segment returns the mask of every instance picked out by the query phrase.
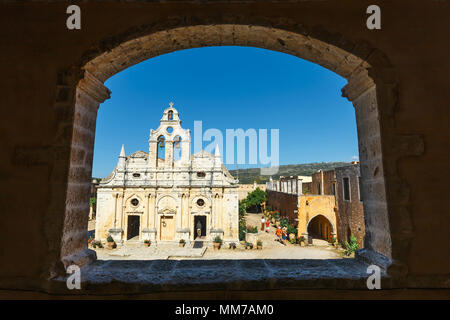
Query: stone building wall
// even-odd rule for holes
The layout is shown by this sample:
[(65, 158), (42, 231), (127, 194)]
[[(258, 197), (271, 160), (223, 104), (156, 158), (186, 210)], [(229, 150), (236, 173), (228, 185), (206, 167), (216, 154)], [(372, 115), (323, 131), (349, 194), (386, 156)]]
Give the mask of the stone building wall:
[(266, 190), (266, 185), (264, 184), (239, 184), (238, 189), (238, 199), (239, 201), (245, 199), (249, 193), (250, 193), (256, 189), (257, 188), (258, 188), (264, 191)]
[(335, 183), (335, 171), (333, 170), (328, 170), (324, 171), (320, 170), (319, 171), (312, 174), (311, 190), (310, 194), (325, 195), (334, 195), (333, 192), (333, 186)]
[[(340, 235), (340, 241), (350, 240), (350, 235), (355, 235), (358, 240), (358, 243), (360, 248), (364, 247), (365, 226), (364, 219), (364, 213), (363, 202), (360, 196), (360, 188), (359, 184), (360, 174), (360, 166), (359, 163), (348, 166), (335, 168), (336, 174), (337, 191), (336, 198), (337, 210), (339, 223), (338, 224), (338, 232)], [(348, 177), (350, 186), (349, 190), (350, 200), (344, 200), (344, 184), (343, 179)]]
[(272, 210), (276, 210), (280, 212), (280, 216), (289, 217), (290, 222), (294, 222), (297, 217), (298, 205), (298, 194), (290, 194), (281, 192), (273, 191), (267, 191), (267, 204)]
[(337, 231), (337, 222), (335, 210), (335, 197), (330, 195), (300, 195), (298, 202), (299, 203), (298, 210), (298, 235), (308, 235), (308, 228), (309, 224), (313, 222), (315, 217), (322, 217), (322, 219), (325, 219), (331, 224), (332, 230), (328, 230), (328, 235), (324, 238), (328, 241), (330, 240), (329, 235), (337, 236), (339, 240), (340, 235)]

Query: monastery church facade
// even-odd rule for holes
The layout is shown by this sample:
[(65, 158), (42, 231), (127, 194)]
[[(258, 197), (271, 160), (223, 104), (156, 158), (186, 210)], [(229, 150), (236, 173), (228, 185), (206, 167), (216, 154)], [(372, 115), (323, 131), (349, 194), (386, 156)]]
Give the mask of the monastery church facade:
[(124, 145), (122, 147), (117, 165), (109, 176), (100, 182), (97, 193), (97, 209), (95, 239), (105, 240), (109, 233), (117, 244), (132, 240), (159, 242), (178, 242), (181, 238), (186, 241), (201, 240), (211, 241), (218, 235), (226, 242), (238, 242), (238, 182), (228, 171), (222, 161), (219, 149), (216, 145), (215, 155), (202, 151), (191, 156), (191, 143), (190, 130), (182, 128), (178, 112), (170, 102), (170, 107), (165, 110), (159, 126), (156, 130), (150, 129), (149, 152), (138, 151), (126, 157)]

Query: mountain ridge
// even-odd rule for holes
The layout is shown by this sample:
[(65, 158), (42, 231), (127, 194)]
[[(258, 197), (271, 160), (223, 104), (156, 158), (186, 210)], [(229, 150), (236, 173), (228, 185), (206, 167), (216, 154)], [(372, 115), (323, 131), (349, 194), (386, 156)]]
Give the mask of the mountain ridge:
[[(279, 168), (278, 173), (272, 176), (273, 179), (279, 179), (280, 176), (296, 176), (294, 175), (310, 176), (319, 170), (330, 170), (339, 167), (346, 166), (351, 164), (351, 162), (313, 162), (315, 163), (298, 164), (280, 165)], [(229, 171), (235, 178), (239, 179), (239, 184), (252, 184), (255, 180), (258, 184), (268, 182), (271, 176), (262, 176), (260, 172), (260, 168), (245, 168), (247, 169), (229, 170)]]

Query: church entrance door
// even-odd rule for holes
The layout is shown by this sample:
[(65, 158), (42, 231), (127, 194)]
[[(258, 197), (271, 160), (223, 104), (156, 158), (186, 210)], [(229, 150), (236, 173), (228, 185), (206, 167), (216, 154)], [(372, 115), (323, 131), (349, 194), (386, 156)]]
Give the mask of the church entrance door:
[(135, 216), (129, 215), (131, 216), (128, 216), (127, 238), (127, 240), (131, 239), (135, 237), (139, 237), (140, 225), (140, 218), (139, 216)]
[[(206, 236), (206, 216), (195, 216), (194, 219), (194, 240), (204, 239)], [(200, 237), (198, 234), (198, 229), (200, 229)]]
[(167, 241), (174, 240), (175, 232), (175, 220), (173, 216), (162, 216), (160, 222), (160, 240)]

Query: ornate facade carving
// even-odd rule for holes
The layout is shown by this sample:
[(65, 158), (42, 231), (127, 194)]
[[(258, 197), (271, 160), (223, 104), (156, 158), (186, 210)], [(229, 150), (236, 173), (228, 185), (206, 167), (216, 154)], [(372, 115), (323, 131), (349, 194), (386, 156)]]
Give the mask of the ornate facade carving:
[(177, 241), (181, 239), (188, 241), (197, 239), (197, 227), (201, 225), (201, 240), (210, 240), (219, 234), (225, 241), (238, 242), (238, 201), (237, 180), (233, 178), (222, 162), (220, 152), (217, 146), (214, 155), (203, 151), (190, 155), (191, 144), (190, 131), (182, 128), (178, 111), (171, 105), (164, 112), (158, 128), (150, 131), (149, 152), (137, 151), (126, 157), (125, 147), (122, 146), (117, 165), (109, 176), (101, 181), (98, 187), (96, 239), (104, 240), (110, 233), (118, 244), (128, 240)]

